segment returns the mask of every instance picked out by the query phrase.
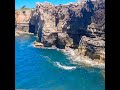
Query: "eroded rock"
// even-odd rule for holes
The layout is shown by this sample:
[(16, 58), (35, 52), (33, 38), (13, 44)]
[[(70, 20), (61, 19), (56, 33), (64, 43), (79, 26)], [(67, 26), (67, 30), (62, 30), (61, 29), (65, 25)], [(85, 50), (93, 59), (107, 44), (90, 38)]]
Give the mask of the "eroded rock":
[[(76, 50), (75, 52), (79, 54), (77, 55), (81, 55), (86, 56), (93, 60), (97, 60), (104, 61), (105, 59), (105, 1), (103, 0), (89, 0), (87, 1), (79, 2), (61, 5), (56, 6), (52, 4), (47, 2), (42, 4), (43, 3), (37, 3), (36, 6), (35, 10), (32, 10), (29, 19), (29, 32), (31, 32), (35, 34), (38, 34), (39, 40), (45, 47), (50, 47), (55, 46), (62, 49), (71, 48)], [(27, 18), (25, 19), (26, 14), (23, 13), (21, 17), (21, 20), (18, 19), (19, 15), (16, 16), (16, 22), (21, 22), (25, 21), (26, 23), (28, 19)]]

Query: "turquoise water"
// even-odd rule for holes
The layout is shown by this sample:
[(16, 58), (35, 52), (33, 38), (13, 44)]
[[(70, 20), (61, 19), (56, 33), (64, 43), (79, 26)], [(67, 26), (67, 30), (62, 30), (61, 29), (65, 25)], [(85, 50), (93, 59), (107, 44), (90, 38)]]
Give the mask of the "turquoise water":
[(37, 40), (36, 39), (36, 37), (32, 35), (22, 35), (24, 36), (20, 36), (16, 37), (15, 42), (15, 60), (16, 58), (15, 65), (15, 77), (16, 89), (39, 90), (105, 90), (105, 82), (100, 70), (99, 69), (87, 68), (75, 65), (71, 62), (70, 61), (67, 56), (65, 56), (62, 52), (56, 51), (58, 50), (44, 49), (34, 48), (32, 45), (33, 41)]

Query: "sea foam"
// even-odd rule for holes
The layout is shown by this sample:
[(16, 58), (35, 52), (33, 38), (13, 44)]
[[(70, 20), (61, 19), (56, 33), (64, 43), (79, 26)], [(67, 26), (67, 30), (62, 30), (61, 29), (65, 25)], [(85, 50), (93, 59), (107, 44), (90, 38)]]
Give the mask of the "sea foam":
[(69, 66), (63, 65), (58, 62), (55, 62), (55, 65), (60, 68), (66, 70), (72, 70), (78, 68), (75, 66)]

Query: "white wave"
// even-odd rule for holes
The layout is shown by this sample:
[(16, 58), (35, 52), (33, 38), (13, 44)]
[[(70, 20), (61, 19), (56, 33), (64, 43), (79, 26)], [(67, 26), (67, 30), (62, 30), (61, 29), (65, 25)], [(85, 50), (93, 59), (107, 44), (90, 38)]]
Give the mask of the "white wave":
[(42, 55), (38, 55), (40, 56), (46, 59), (52, 60), (51, 59), (51, 58), (47, 56)]
[(75, 62), (81, 65), (94, 67), (98, 68), (105, 69), (105, 64), (103, 63), (99, 63), (90, 59), (85, 59), (84, 57), (84, 59), (80, 57), (76, 57), (74, 60), (74, 62)]
[(62, 65), (58, 62), (55, 62), (56, 65), (60, 68), (66, 70), (71, 70), (76, 69), (76, 66), (66, 66)]

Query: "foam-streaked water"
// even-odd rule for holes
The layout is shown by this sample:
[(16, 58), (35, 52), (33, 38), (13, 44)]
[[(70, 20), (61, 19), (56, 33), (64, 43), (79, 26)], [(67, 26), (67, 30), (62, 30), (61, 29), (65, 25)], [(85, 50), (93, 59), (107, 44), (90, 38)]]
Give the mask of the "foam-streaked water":
[(16, 60), (15, 64), (16, 74), (15, 80), (16, 84), (16, 89), (20, 89), (41, 90), (105, 90), (105, 84), (103, 76), (101, 75), (101, 71), (98, 69), (89, 68), (81, 67), (75, 65), (71, 63), (67, 56), (66, 57), (63, 53), (56, 50), (50, 49), (44, 49), (34, 48), (32, 45), (33, 41), (36, 40), (36, 37), (32, 35), (23, 35), (25, 36), (20, 36), (16, 37), (15, 44), (16, 44), (15, 51)]

